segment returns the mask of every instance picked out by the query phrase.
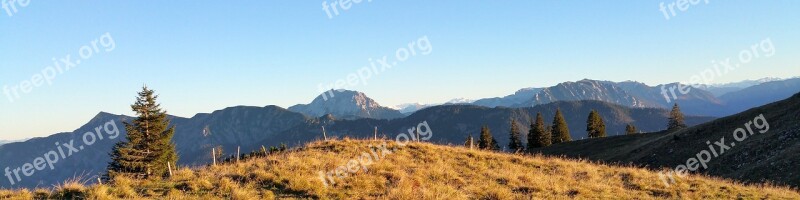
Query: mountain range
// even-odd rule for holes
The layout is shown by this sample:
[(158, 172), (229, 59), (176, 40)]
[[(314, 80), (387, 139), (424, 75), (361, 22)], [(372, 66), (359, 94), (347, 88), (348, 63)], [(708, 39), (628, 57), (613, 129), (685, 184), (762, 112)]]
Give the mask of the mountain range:
[[(721, 84), (701, 84), (696, 87), (710, 92), (718, 97), (723, 95), (727, 93), (736, 91), (753, 86), (768, 82), (781, 81), (786, 79), (769, 77), (753, 80), (747, 80), (736, 82), (727, 83)], [(797, 78), (799, 77), (794, 77)]]
[[(749, 108), (780, 100), (788, 97), (800, 90), (800, 78), (781, 79), (775, 78), (758, 79), (726, 84), (690, 86), (689, 92), (685, 94), (676, 91), (676, 99), (667, 99), (669, 88), (678, 88), (678, 83), (664, 84), (653, 86), (649, 86), (643, 83), (631, 81), (619, 82), (605, 81), (585, 79), (580, 81), (560, 83), (555, 86), (543, 88), (527, 88), (519, 90), (513, 94), (503, 97), (486, 98), (477, 100), (470, 104), (491, 107), (508, 107), (517, 108), (528, 107), (559, 101), (596, 100), (632, 107), (642, 107), (671, 108), (674, 103), (678, 103), (684, 112), (692, 115), (720, 117), (737, 113)], [(403, 113), (413, 113), (413, 107), (405, 107)]]
[[(623, 134), (626, 124), (635, 124), (641, 131), (656, 131), (666, 128), (668, 110), (656, 108), (632, 108), (599, 101), (575, 101), (573, 102), (557, 102), (525, 108), (493, 108), (471, 105), (443, 105), (426, 108), (405, 117), (390, 120), (369, 118), (345, 119), (329, 114), (319, 117), (313, 117), (275, 106), (258, 107), (246, 106), (231, 107), (209, 113), (202, 113), (189, 118), (170, 116), (171, 124), (176, 127), (173, 141), (180, 156), (179, 165), (196, 166), (207, 165), (212, 161), (211, 148), (221, 147), (224, 155), (231, 155), (238, 151), (244, 153), (260, 150), (262, 146), (276, 146), (283, 144), (294, 146), (321, 139), (323, 135), (321, 127), (325, 127), (327, 136), (334, 138), (372, 138), (377, 126), (379, 136), (391, 139), (422, 122), (428, 122), (435, 135), (430, 141), (441, 144), (460, 144), (470, 135), (477, 136), (481, 126), (487, 125), (491, 128), (500, 144), (508, 144), (509, 123), (512, 118), (519, 123), (522, 131), (527, 132), (532, 116), (541, 111), (549, 124), (556, 109), (561, 109), (568, 123), (572, 136), (576, 139), (585, 138), (585, 120), (591, 109), (598, 110), (605, 120), (610, 135)], [(96, 132), (97, 127), (103, 127), (112, 121), (120, 131), (119, 137), (100, 140), (91, 145), (81, 145), (81, 149), (54, 165), (54, 171), (47, 168), (11, 185), (7, 179), (0, 179), (0, 186), (5, 188), (50, 186), (66, 179), (81, 175), (90, 177), (103, 173), (109, 159), (108, 154), (114, 144), (124, 138), (125, 133), (123, 123), (129, 121), (132, 117), (101, 112), (86, 124), (72, 132), (58, 134), (0, 146), (0, 170), (7, 167), (13, 170), (40, 157), (50, 151), (56, 151), (59, 147), (58, 143), (82, 143), (86, 132)], [(687, 123), (693, 125), (708, 121), (715, 118), (687, 116)]]
[[(568, 123), (573, 139), (579, 140), (586, 137), (585, 128), (586, 117), (591, 110), (598, 110), (605, 121), (610, 136), (623, 134), (626, 125), (633, 124), (642, 132), (654, 132), (662, 130), (666, 127), (668, 111), (660, 86), (651, 86), (631, 81), (619, 83), (584, 79), (576, 82), (567, 82), (548, 88), (525, 88), (509, 96), (473, 101), (455, 101), (444, 105), (430, 106), (417, 105), (422, 110), (403, 112), (381, 105), (361, 92), (342, 90), (327, 92), (307, 104), (299, 104), (286, 109), (276, 106), (243, 106), (231, 107), (209, 113), (201, 113), (189, 118), (170, 116), (171, 124), (177, 128), (173, 140), (180, 156), (179, 164), (190, 166), (208, 165), (211, 161), (211, 148), (220, 147), (226, 155), (256, 151), (263, 147), (283, 145), (295, 146), (321, 139), (324, 127), (328, 137), (371, 138), (377, 126), (379, 137), (394, 139), (397, 135), (422, 122), (427, 122), (436, 134), (430, 141), (441, 144), (462, 144), (468, 135), (477, 136), (482, 125), (489, 125), (501, 147), (508, 143), (509, 122), (514, 119), (518, 122), (523, 133), (527, 132), (533, 116), (542, 112), (547, 123), (551, 122), (556, 109), (561, 109)], [(0, 146), (0, 170), (7, 168), (14, 169), (32, 161), (70, 141), (82, 142), (85, 134), (112, 122), (119, 128), (121, 136), (98, 141), (91, 145), (86, 145), (77, 152), (54, 165), (55, 170), (45, 169), (36, 173), (13, 185), (7, 180), (0, 179), (0, 187), (6, 188), (48, 186), (72, 177), (84, 175), (91, 176), (103, 173), (109, 159), (108, 154), (114, 144), (125, 137), (123, 122), (130, 121), (132, 117), (101, 112), (84, 125), (72, 132), (61, 133)], [(677, 100), (687, 114), (687, 124), (694, 125), (714, 120), (716, 116), (765, 104), (800, 91), (800, 78), (763, 83), (717, 97), (706, 90), (695, 89)], [(725, 102), (737, 102), (733, 106)]]
[[(800, 78), (783, 79), (773, 78), (757, 79), (725, 84), (689, 86), (689, 92), (684, 94), (677, 91), (674, 100), (669, 92), (670, 88), (680, 88), (679, 83), (664, 84), (653, 86), (633, 81), (616, 82), (585, 79), (573, 82), (564, 82), (551, 87), (541, 88), (524, 88), (504, 97), (485, 98), (474, 101), (462, 98), (455, 99), (441, 104), (428, 104), (412, 103), (389, 107), (382, 106), (362, 93), (354, 91), (342, 90), (334, 90), (324, 93), (309, 104), (302, 104), (289, 107), (289, 110), (305, 114), (311, 117), (319, 117), (326, 114), (332, 114), (338, 118), (349, 119), (365, 118), (382, 119), (393, 119), (403, 117), (417, 111), (431, 106), (460, 104), (496, 107), (525, 108), (560, 101), (596, 100), (625, 106), (643, 108), (670, 108), (677, 102), (684, 112), (691, 115), (719, 117), (737, 113), (749, 108), (780, 100), (788, 97), (800, 90)], [(762, 91), (761, 95), (754, 95), (753, 91)]]
[(19, 140), (0, 140), (0, 146), (1, 146), (5, 144), (17, 142), (23, 142), (27, 140), (28, 139), (21, 139)]

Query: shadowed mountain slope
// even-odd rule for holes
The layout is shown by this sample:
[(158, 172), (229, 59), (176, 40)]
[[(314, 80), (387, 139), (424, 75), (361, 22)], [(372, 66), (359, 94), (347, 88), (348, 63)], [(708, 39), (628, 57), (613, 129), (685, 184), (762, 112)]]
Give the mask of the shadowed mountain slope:
[[(800, 186), (800, 174), (796, 170), (800, 163), (800, 157), (796, 156), (800, 151), (800, 94), (796, 94), (790, 98), (748, 110), (744, 112), (678, 131), (674, 132), (663, 132), (585, 140), (556, 145), (541, 150), (544, 154), (555, 155), (565, 155), (609, 162), (630, 163), (654, 168), (665, 167), (674, 168), (679, 165), (687, 164), (688, 159), (694, 158), (703, 151), (711, 151), (708, 142), (719, 153), (719, 157), (714, 157), (707, 164), (707, 169), (701, 168), (700, 172), (713, 175), (751, 182), (759, 182), (768, 181), (796, 187)], [(734, 135), (734, 131), (740, 128), (746, 131), (748, 126), (755, 134), (742, 134)], [(726, 146), (718, 146), (717, 141)], [(769, 125), (767, 130), (764, 124)]]

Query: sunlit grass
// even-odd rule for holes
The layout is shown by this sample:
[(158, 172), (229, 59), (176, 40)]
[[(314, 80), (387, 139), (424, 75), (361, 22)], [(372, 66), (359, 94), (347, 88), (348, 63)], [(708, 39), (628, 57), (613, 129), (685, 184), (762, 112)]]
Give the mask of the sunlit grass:
[(389, 149), (397, 149), (371, 164), (340, 179), (336, 179), (336, 184), (327, 186), (321, 181), (318, 171), (326, 172), (347, 165), (348, 161), (370, 151), (369, 145), (377, 146), (384, 141), (346, 140), (315, 142), (302, 148), (236, 163), (193, 169), (184, 168), (176, 169), (173, 176), (161, 181), (128, 179), (120, 177), (105, 185), (84, 186), (77, 181), (70, 181), (56, 187), (53, 191), (37, 190), (0, 191), (0, 199), (12, 198), (27, 199), (46, 196), (50, 198), (72, 197), (98, 199), (261, 199), (288, 198), (351, 199), (579, 199), (793, 199), (800, 199), (800, 195), (792, 189), (769, 186), (745, 185), (725, 180), (692, 175), (679, 179), (668, 188), (655, 172), (639, 168), (612, 166), (579, 160), (537, 156), (508, 154), (421, 143), (412, 143), (406, 146), (399, 146), (389, 142)]

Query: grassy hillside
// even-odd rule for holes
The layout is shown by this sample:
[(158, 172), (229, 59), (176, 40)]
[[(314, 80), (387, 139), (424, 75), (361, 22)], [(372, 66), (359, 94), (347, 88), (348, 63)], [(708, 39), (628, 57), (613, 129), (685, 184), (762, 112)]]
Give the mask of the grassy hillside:
[[(615, 198), (638, 199), (672, 199), (677, 198), (700, 199), (763, 199), (799, 199), (800, 195), (794, 190), (765, 186), (748, 186), (727, 181), (692, 175), (680, 180), (669, 188), (660, 181), (656, 172), (636, 168), (610, 166), (579, 160), (534, 156), (514, 155), (423, 143), (413, 143), (403, 147), (390, 142), (385, 149), (373, 153), (369, 146), (381, 146), (382, 141), (345, 140), (341, 141), (316, 142), (291, 151), (229, 164), (195, 169), (180, 169), (169, 179), (162, 181), (139, 181), (120, 179), (109, 185), (86, 186), (73, 182), (62, 185), (51, 191), (41, 190), (0, 191), (0, 198), (66, 198), (81, 197), (95, 199), (137, 198), (200, 199), (261, 199), (284, 198), (355, 199), (550, 199), (556, 198), (603, 199)], [(358, 158), (364, 154), (379, 158), (364, 168), (355, 166), (356, 171), (326, 187), (318, 172), (333, 170), (340, 166), (346, 166), (351, 159)]]
[[(709, 146), (713, 147), (720, 155), (711, 159), (707, 164), (707, 169), (701, 169), (696, 172), (754, 183), (767, 182), (795, 187), (800, 187), (800, 174), (796, 171), (800, 163), (800, 157), (797, 156), (800, 151), (800, 93), (787, 99), (748, 110), (744, 112), (678, 131), (653, 133), (584, 140), (561, 144), (542, 149), (542, 153), (550, 155), (563, 155), (607, 162), (628, 163), (656, 168), (667, 167), (672, 168), (687, 163), (687, 159), (695, 157), (704, 150), (710, 150)], [(746, 130), (749, 123), (758, 122), (757, 116), (762, 116), (769, 128), (760, 129), (754, 125), (749, 126), (754, 132), (738, 142), (734, 133), (736, 129)], [(722, 141), (723, 137), (727, 147), (723, 154), (720, 146), (714, 143)]]

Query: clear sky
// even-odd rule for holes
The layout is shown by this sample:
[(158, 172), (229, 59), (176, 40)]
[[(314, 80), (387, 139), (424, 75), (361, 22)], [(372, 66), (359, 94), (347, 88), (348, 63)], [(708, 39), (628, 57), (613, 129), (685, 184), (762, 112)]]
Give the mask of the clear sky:
[[(146, 84), (161, 94), (162, 106), (172, 114), (185, 117), (239, 105), (287, 107), (299, 103), (307, 103), (320, 93), (319, 86), (333, 83), (386, 56), (395, 61), (397, 49), (415, 50), (416, 55), (368, 79), (366, 84), (346, 85), (348, 89), (362, 91), (385, 106), (414, 102), (435, 103), (461, 97), (472, 99), (508, 95), (521, 88), (551, 86), (561, 82), (586, 78), (617, 81), (634, 80), (653, 85), (687, 80), (712, 66), (712, 60), (738, 59), (740, 52), (768, 38), (775, 51), (750, 52), (762, 55), (737, 69), (714, 78), (712, 82), (719, 83), (767, 77), (800, 77), (800, 1), (790, 0), (766, 1), (702, 1), (683, 10), (672, 5), (675, 15), (670, 14), (670, 1), (664, 1), (669, 20), (659, 8), (661, 1), (411, 1), (365, 0), (346, 9), (327, 0), (328, 12), (323, 9), (323, 1), (47, 1), (35, 0), (11, 2), (2, 0), (8, 9), (0, 9), (0, 87), (19, 90), (27, 80), (28, 93), (0, 96), (0, 139), (39, 137), (76, 129), (101, 111), (130, 115), (129, 107), (141, 85)], [(53, 60), (63, 60), (69, 54), (72, 63), (81, 58), (81, 63), (53, 76)], [(42, 83), (46, 74), (52, 84)]]

